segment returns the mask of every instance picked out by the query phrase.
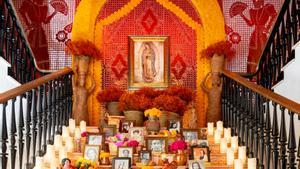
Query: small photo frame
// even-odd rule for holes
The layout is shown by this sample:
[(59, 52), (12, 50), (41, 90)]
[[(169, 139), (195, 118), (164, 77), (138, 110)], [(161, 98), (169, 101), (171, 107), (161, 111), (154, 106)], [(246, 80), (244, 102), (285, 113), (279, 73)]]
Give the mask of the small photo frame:
[(131, 159), (126, 157), (115, 157), (114, 159), (113, 157), (112, 165), (112, 169), (130, 169), (131, 167)]
[(190, 145), (197, 144), (199, 137), (199, 130), (197, 129), (182, 129), (182, 135), (184, 138), (184, 139), (186, 142), (192, 144)]
[(100, 153), (100, 149), (99, 146), (87, 145), (86, 144), (84, 151), (84, 158), (88, 160), (95, 161), (93, 162), (98, 162), (98, 158)]
[(168, 151), (168, 141), (167, 137), (160, 137), (154, 136), (150, 136), (146, 138), (146, 144), (147, 150), (152, 152), (153, 153), (167, 153)]
[(174, 132), (174, 130), (178, 132), (176, 133), (180, 133), (182, 124), (181, 121), (182, 120), (171, 120), (169, 121), (168, 122), (168, 130), (171, 131), (173, 130)]
[(118, 157), (125, 157), (133, 159), (133, 148), (132, 147), (120, 146), (122, 147), (118, 147)]
[(146, 128), (144, 127), (132, 127), (134, 128), (129, 128), (128, 135), (129, 133), (129, 139), (131, 140), (135, 140), (139, 142), (139, 144), (143, 145), (144, 143), (144, 137), (146, 133)]
[(201, 147), (208, 147), (209, 145), (208, 140), (200, 140), (202, 139), (198, 140), (198, 146)]
[(205, 164), (205, 162), (200, 160), (189, 160), (188, 165), (188, 169), (206, 169)]
[(146, 150), (142, 150), (141, 152), (140, 150), (140, 162), (145, 165), (147, 165), (151, 160), (151, 152)]
[(205, 146), (206, 147), (194, 146), (196, 147), (192, 147), (192, 159), (197, 160), (205, 161), (206, 162), (210, 162), (210, 154), (209, 147)]
[(200, 128), (200, 130), (199, 139), (204, 140), (208, 139), (207, 138), (207, 128)]
[(117, 130), (119, 131), (122, 118), (123, 120), (124, 118), (124, 116), (108, 116), (108, 125), (115, 125)]
[(104, 144), (104, 140), (106, 139), (104, 139), (102, 134), (88, 134), (87, 139), (87, 144), (90, 145), (102, 146)]
[(105, 125), (107, 126), (103, 126), (102, 130), (103, 134), (104, 132), (105, 138), (113, 136), (116, 134), (116, 126), (114, 125)]
[(123, 120), (121, 124), (121, 129), (119, 130), (123, 133), (128, 133), (129, 129), (133, 127), (134, 127), (135, 123), (135, 120)]

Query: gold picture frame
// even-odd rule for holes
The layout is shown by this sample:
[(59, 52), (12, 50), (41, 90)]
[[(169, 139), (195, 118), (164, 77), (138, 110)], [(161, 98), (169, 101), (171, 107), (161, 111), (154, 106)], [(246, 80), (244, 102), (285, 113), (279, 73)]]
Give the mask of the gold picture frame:
[(169, 84), (169, 40), (169, 36), (129, 36), (129, 47), (130, 51), (129, 58), (129, 89), (136, 89), (142, 87), (167, 88)]

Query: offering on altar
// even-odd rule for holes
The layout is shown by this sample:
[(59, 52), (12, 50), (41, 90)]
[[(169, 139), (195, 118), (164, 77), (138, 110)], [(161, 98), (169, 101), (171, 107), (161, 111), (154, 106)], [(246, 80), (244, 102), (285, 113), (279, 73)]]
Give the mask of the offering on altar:
[(66, 158), (62, 159), (61, 163), (62, 169), (75, 169), (71, 164), (71, 160), (69, 158)]

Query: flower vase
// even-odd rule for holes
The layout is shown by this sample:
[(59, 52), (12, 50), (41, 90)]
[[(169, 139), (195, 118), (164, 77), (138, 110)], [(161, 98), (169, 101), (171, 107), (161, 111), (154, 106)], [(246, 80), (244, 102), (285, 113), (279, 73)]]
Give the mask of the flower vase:
[(100, 164), (103, 165), (110, 165), (110, 162), (109, 157), (103, 157), (101, 158), (100, 159)]
[(121, 116), (121, 112), (118, 108), (118, 103), (120, 102), (109, 102), (106, 104), (106, 108), (110, 116)]
[(177, 162), (178, 166), (185, 166), (187, 162), (187, 159), (186, 155), (183, 150), (178, 150), (176, 154), (175, 155), (174, 160)]
[(117, 151), (118, 149), (117, 145), (113, 143), (109, 143), (109, 149), (110, 155), (117, 155)]
[(158, 133), (160, 130), (160, 124), (157, 117), (152, 117), (150, 115), (146, 123), (146, 128), (149, 133), (152, 134)]

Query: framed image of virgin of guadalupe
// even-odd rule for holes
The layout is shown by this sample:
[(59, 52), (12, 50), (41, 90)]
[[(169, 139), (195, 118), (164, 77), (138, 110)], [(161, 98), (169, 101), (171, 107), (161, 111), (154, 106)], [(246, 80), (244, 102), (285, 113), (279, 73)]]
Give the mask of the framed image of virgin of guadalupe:
[(164, 88), (168, 87), (169, 79), (169, 38), (165, 36), (129, 36), (129, 47), (130, 51), (129, 60), (129, 88), (132, 89), (143, 87), (147, 87)]

